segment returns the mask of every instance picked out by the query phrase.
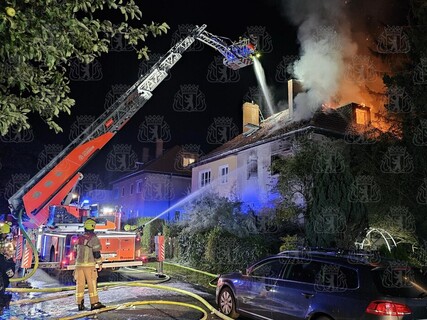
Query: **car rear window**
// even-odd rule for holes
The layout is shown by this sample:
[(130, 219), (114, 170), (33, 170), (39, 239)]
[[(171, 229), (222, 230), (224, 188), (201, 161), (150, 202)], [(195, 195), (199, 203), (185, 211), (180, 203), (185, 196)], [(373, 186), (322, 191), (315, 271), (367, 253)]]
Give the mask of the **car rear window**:
[(394, 263), (380, 268), (376, 268), (371, 271), (375, 285), (378, 291), (383, 294), (395, 297), (415, 298), (419, 298), (427, 296), (427, 277), (419, 269), (411, 267), (406, 264), (398, 264)]
[(355, 270), (339, 265), (316, 261), (310, 261), (302, 263), (303, 262), (291, 263), (293, 262), (288, 263), (283, 279), (314, 284), (317, 290), (326, 291), (330, 290), (331, 291), (353, 289), (358, 288), (358, 280), (357, 273)]

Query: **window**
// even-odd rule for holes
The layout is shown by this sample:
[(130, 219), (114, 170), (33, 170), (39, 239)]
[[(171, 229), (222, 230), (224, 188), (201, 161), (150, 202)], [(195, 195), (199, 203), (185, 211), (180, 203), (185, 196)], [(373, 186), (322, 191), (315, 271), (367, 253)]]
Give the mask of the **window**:
[(130, 195), (133, 195), (134, 191), (134, 184), (131, 184), (130, 187)]
[(271, 155), (271, 164), (270, 171), (271, 175), (275, 175), (279, 173), (279, 171), (277, 167), (277, 162), (276, 164), (276, 168), (274, 165), (275, 161), (277, 161), (284, 158), (282, 156), (278, 154), (273, 154), (275, 155)]
[(136, 183), (136, 193), (141, 193), (142, 191), (142, 180), (138, 180)]
[(256, 266), (255, 266), (251, 272), (251, 276), (256, 277), (277, 278), (279, 278), (282, 269), (284, 265), (283, 262), (285, 261), (282, 259), (273, 259)]
[(359, 125), (363, 125), (365, 126), (369, 124), (369, 115), (367, 110), (359, 109), (361, 108), (356, 108), (355, 112), (356, 118), (356, 124)]
[(228, 182), (228, 177), (229, 169), (228, 165), (224, 165), (224, 166), (219, 167), (219, 171), (220, 181), (221, 184), (224, 184)]
[(310, 283), (314, 284), (316, 280), (316, 275), (321, 271), (321, 266), (319, 262), (313, 261), (299, 261), (295, 262), (290, 260), (287, 267), (284, 275), (284, 279), (288, 280), (301, 282)]
[(311, 261), (308, 263), (289, 263), (284, 274), (284, 279), (289, 280), (314, 284), (317, 290), (323, 291), (336, 290), (353, 289), (358, 287), (357, 271), (343, 266), (326, 263), (322, 263), (317, 261)]
[(201, 171), (199, 176), (200, 178), (200, 187), (203, 187), (209, 184), (211, 180), (211, 170)]
[(248, 174), (247, 178), (253, 178), (258, 176), (258, 172), (257, 157), (255, 153), (251, 153), (249, 157), (247, 162)]
[(123, 185), (121, 195), (123, 198), (125, 195), (125, 188)]
[(196, 156), (191, 154), (184, 154), (182, 155), (182, 159), (183, 163), (182, 164), (184, 168), (188, 166), (196, 161)]
[(357, 273), (355, 270), (345, 267), (337, 265), (331, 264), (323, 263), (321, 267), (320, 272), (316, 274), (315, 284), (316, 290), (327, 291), (331, 291), (331, 289), (338, 291), (343, 291), (347, 289), (354, 289), (358, 287), (358, 280)]

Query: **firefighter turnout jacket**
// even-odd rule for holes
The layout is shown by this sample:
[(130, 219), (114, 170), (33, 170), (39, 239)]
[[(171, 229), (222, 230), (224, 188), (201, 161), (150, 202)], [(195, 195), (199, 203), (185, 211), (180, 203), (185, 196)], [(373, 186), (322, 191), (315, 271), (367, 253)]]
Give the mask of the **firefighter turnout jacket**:
[(97, 236), (92, 232), (86, 232), (82, 235), (78, 235), (78, 240), (75, 246), (75, 248), (77, 251), (76, 261), (75, 265), (85, 267), (94, 267), (97, 262), (99, 266), (102, 264), (102, 261), (100, 253), (101, 249), (101, 245), (99, 240)]

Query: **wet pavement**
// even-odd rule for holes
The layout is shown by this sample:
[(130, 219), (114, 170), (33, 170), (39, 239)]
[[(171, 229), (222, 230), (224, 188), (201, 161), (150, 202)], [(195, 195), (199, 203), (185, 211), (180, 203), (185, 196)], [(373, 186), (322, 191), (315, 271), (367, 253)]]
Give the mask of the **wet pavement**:
[[(102, 287), (103, 283), (112, 285), (111, 281), (127, 281), (144, 280), (151, 284), (162, 279), (156, 274), (136, 269), (128, 269), (116, 272), (101, 273), (99, 280), (99, 293), (100, 301), (108, 306), (115, 306), (130, 302), (143, 301), (171, 301), (192, 304), (200, 307), (206, 311), (209, 319), (221, 319), (213, 314), (200, 302), (194, 298), (181, 293), (149, 287), (127, 286), (122, 285), (115, 287)], [(39, 320), (50, 319), (58, 319), (80, 315), (84, 315), (86, 311), (78, 312), (74, 296), (74, 290), (59, 292), (45, 292), (13, 293), (12, 303), (9, 309), (4, 309), (0, 319), (35, 319)], [(146, 305), (139, 305), (78, 318), (81, 319), (154, 319), (170, 319), (191, 320), (203, 318), (203, 312), (186, 306), (150, 303)], [(30, 286), (34, 288), (57, 288), (66, 285), (74, 285), (70, 273), (59, 275), (50, 275), (42, 270), (37, 270), (36, 274), (28, 280)], [(161, 283), (159, 285), (188, 291), (199, 295), (215, 308), (214, 295), (192, 285), (178, 280), (170, 279), (169, 281)], [(89, 299), (86, 292), (85, 297), (87, 311), (90, 311)]]

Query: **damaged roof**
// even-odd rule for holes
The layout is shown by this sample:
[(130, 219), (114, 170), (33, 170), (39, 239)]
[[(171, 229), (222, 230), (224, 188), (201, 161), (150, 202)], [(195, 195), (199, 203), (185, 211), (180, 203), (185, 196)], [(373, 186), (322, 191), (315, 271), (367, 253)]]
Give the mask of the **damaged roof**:
[(310, 120), (305, 120), (297, 122), (290, 121), (288, 115), (288, 109), (275, 114), (266, 119), (256, 128), (252, 125), (250, 130), (240, 134), (201, 158), (197, 162), (196, 166), (207, 162), (233, 154), (246, 149), (291, 135), (303, 132), (308, 130), (333, 136), (342, 137), (346, 132), (354, 120), (354, 111), (356, 107), (361, 107), (357, 104), (351, 103), (335, 109), (329, 108), (325, 110), (318, 110)]

